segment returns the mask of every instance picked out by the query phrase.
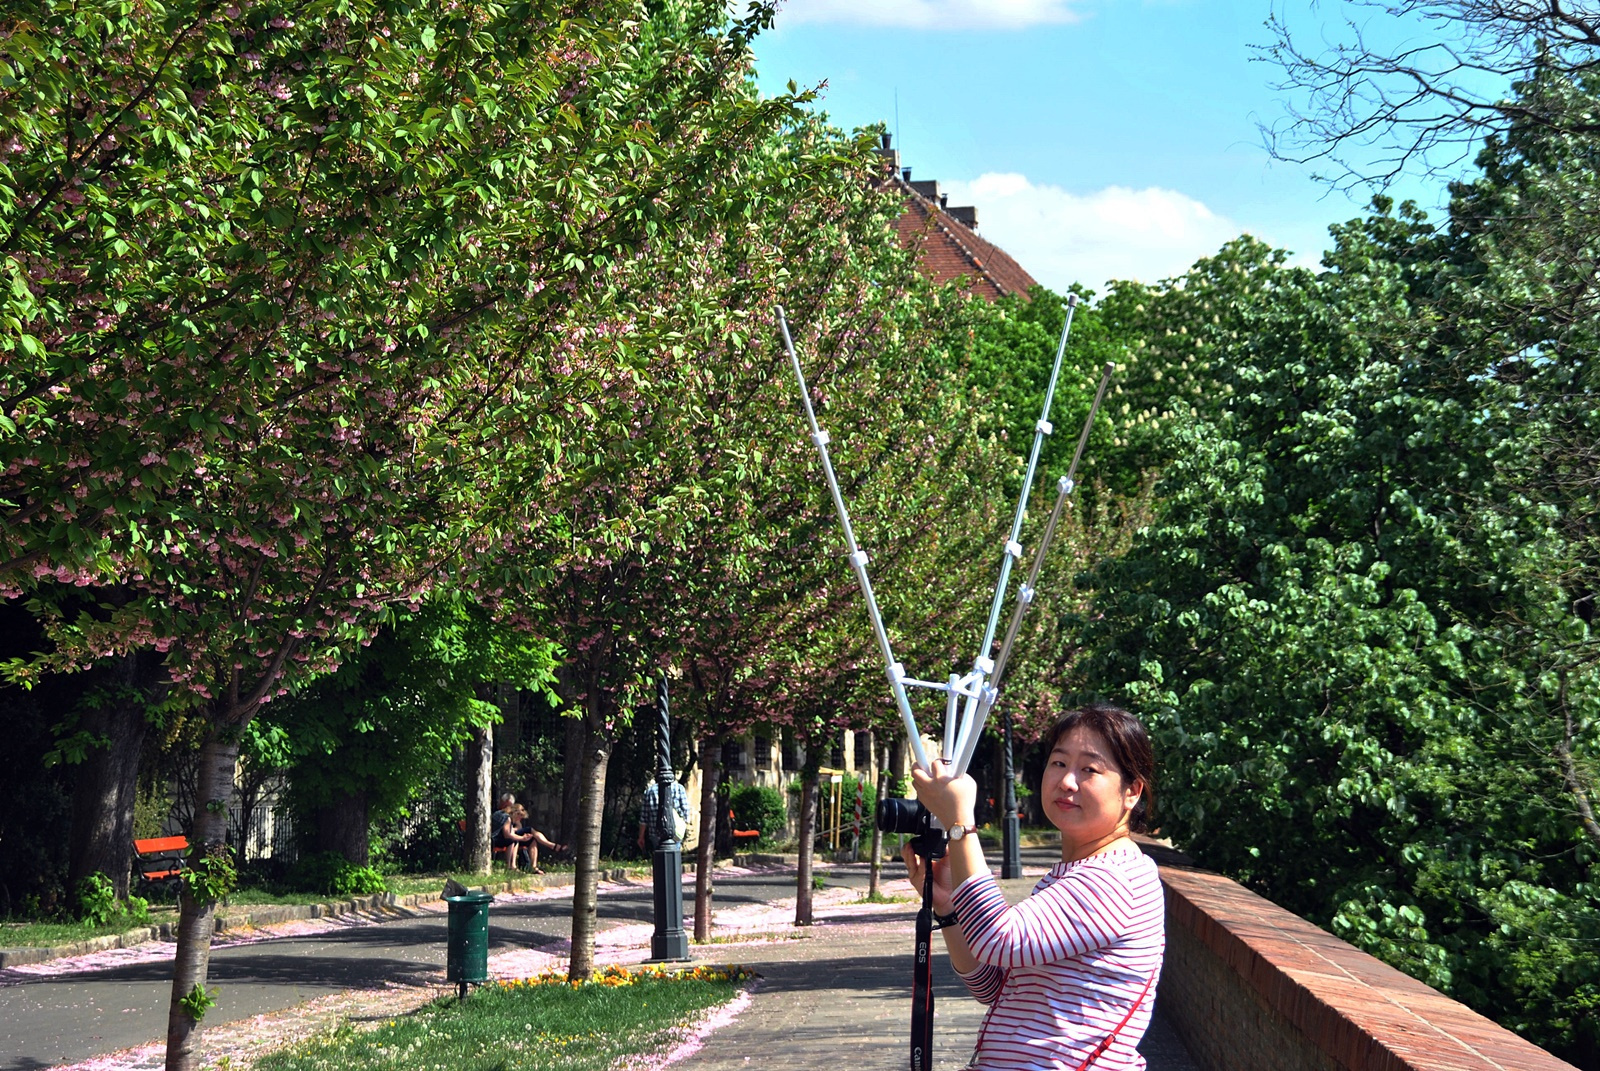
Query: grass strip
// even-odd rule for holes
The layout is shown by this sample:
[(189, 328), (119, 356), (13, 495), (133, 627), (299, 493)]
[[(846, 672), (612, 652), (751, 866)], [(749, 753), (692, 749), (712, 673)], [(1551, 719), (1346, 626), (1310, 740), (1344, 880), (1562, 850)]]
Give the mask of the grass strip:
[(126, 920), (120, 920), (109, 925), (99, 926), (81, 922), (69, 922), (59, 923), (45, 922), (5, 923), (0, 926), (0, 947), (12, 948), (25, 947), (44, 947), (67, 944), (82, 941), (95, 937), (122, 933), (139, 928)]
[(245, 886), (233, 891), (227, 899), (227, 907), (234, 907), (292, 905), (307, 905), (353, 898), (356, 894), (341, 896), (318, 892), (286, 891), (258, 886)]
[(622, 1058), (652, 1052), (668, 1043), (674, 1031), (696, 1018), (700, 1012), (733, 998), (739, 984), (751, 976), (744, 969), (701, 966), (684, 972), (607, 968), (588, 983), (572, 984), (554, 972), (515, 982), (496, 983), (473, 992), (465, 1002), (446, 997), (410, 1015), (362, 1031), (348, 1024), (257, 1060), (257, 1071), (605, 1071)]
[[(503, 882), (509, 879), (525, 879), (529, 872), (525, 869), (512, 872), (497, 864), (488, 875), (472, 872), (457, 872), (449, 874), (407, 874), (393, 875), (386, 878), (386, 884), (389, 891), (397, 895), (440, 891), (447, 876), (469, 887), (481, 885), (487, 882)], [(541, 869), (550, 874), (572, 872), (574, 868), (572, 862), (541, 863)], [(602, 861), (602, 867), (621, 865)]]

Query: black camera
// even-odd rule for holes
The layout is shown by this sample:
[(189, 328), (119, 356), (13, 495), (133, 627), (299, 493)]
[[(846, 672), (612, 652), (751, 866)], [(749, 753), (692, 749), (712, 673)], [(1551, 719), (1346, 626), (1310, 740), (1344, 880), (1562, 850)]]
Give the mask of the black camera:
[(946, 839), (945, 831), (937, 825), (930, 811), (917, 800), (885, 797), (878, 802), (876, 814), (877, 829), (885, 833), (900, 834), (912, 837), (911, 846), (916, 853), (927, 858), (943, 857)]
[(877, 802), (876, 822), (880, 831), (893, 834), (920, 835), (932, 831), (932, 814), (918, 800), (886, 797)]

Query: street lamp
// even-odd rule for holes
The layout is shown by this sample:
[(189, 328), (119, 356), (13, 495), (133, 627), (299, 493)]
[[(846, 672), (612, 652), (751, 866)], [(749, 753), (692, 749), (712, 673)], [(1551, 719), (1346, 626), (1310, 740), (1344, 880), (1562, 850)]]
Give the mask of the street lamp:
[(1012, 722), (1008, 711), (1002, 711), (1004, 743), (1003, 777), (1004, 781), (1002, 835), (1002, 855), (1001, 878), (1012, 879), (1023, 877), (1020, 856), (1020, 823), (1015, 786), (1013, 754)]
[(667, 675), (663, 672), (658, 684), (658, 759), (656, 782), (659, 803), (657, 819), (660, 824), (659, 835), (652, 859), (654, 930), (651, 943), (651, 962), (688, 960), (688, 938), (683, 926), (683, 907), (681, 845), (676, 836), (671, 791), (675, 780), (671, 757)]

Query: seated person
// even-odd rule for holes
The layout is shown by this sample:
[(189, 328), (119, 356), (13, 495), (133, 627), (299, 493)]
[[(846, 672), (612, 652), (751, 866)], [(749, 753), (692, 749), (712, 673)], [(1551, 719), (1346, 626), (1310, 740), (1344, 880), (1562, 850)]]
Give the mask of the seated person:
[(519, 849), (532, 840), (531, 836), (520, 833), (513, 813), (520, 808), (511, 794), (505, 794), (500, 798), (499, 807), (492, 815), (490, 824), (492, 844), (495, 849), (505, 848), (508, 870), (517, 871), (517, 857)]
[(529, 871), (534, 874), (543, 874), (538, 865), (540, 847), (559, 852), (566, 850), (566, 846), (553, 842), (532, 826), (526, 809), (520, 805), (513, 805), (512, 820), (515, 824), (518, 835), (523, 836), (522, 849), (527, 856)]

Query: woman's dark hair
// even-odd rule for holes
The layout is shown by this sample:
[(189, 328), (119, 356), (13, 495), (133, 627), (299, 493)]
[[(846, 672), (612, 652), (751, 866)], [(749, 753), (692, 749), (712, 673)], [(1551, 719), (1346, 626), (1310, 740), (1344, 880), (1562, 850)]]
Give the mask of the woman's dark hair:
[(1141, 722), (1127, 711), (1114, 705), (1095, 703), (1067, 712), (1042, 738), (1047, 754), (1055, 748), (1063, 736), (1078, 728), (1092, 730), (1104, 739), (1111, 752), (1109, 757), (1118, 767), (1125, 786), (1130, 781), (1142, 782), (1143, 787), (1139, 802), (1129, 815), (1129, 830), (1136, 833), (1147, 833), (1155, 802), (1154, 765), (1153, 749), (1147, 732)]

